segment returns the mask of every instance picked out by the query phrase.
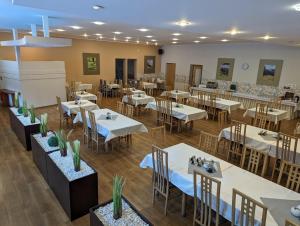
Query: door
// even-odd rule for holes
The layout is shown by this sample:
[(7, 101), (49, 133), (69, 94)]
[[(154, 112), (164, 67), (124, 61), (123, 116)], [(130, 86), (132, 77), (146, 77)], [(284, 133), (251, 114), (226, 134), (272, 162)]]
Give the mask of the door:
[(190, 70), (189, 85), (194, 86), (199, 86), (200, 83), (201, 85), (202, 77), (202, 73), (203, 65), (199, 65), (191, 64), (190, 66)]
[(128, 81), (133, 80), (135, 80), (136, 74), (136, 59), (128, 59), (127, 62), (127, 75)]
[(173, 90), (175, 85), (175, 78), (176, 68), (176, 64), (174, 63), (167, 63), (166, 66), (166, 86)]
[(115, 79), (118, 80), (122, 80), (123, 82), (124, 75), (124, 71), (125, 63), (124, 65), (125, 59), (116, 59), (115, 62)]

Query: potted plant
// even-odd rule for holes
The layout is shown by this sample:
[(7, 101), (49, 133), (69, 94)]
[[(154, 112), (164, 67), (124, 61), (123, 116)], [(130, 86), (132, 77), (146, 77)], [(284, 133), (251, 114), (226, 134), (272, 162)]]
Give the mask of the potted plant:
[(72, 153), (73, 159), (74, 169), (76, 172), (80, 171), (80, 142), (79, 140), (75, 140), (74, 142), (73, 140), (73, 148), (70, 143), (71, 142), (67, 142), (67, 146), (69, 151)]
[(113, 217), (115, 220), (119, 219), (122, 215), (122, 193), (125, 182), (123, 179), (124, 178), (117, 175), (116, 175), (113, 180)]
[(26, 100), (23, 100), (22, 112), (24, 117), (28, 117), (29, 116), (28, 107), (27, 109), (27, 104)]
[(69, 131), (67, 135), (64, 130), (60, 130), (56, 132), (55, 133), (55, 134), (58, 140), (58, 145), (60, 149), (61, 156), (65, 157), (66, 155), (67, 157), (67, 142), (69, 137), (72, 132), (72, 130)]
[(35, 110), (33, 105), (31, 105), (31, 108), (29, 110), (31, 123), (35, 123), (36, 115), (35, 114)]
[(17, 92), (15, 92), (14, 97), (14, 104), (16, 108), (19, 108), (19, 93)]
[(47, 136), (48, 128), (48, 115), (49, 114), (45, 113), (41, 115), (40, 124), (40, 132), (42, 136), (42, 137), (46, 137)]

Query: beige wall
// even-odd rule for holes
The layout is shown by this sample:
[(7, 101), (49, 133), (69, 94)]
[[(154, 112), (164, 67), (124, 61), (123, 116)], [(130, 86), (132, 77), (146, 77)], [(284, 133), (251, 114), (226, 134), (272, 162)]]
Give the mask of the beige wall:
[[(39, 60), (47, 60), (64, 61), (65, 63), (67, 77), (67, 81), (74, 80), (91, 83), (98, 85), (100, 78), (112, 81), (115, 77), (115, 58), (137, 59), (137, 74), (143, 74), (144, 68), (144, 56), (148, 55), (151, 56), (156, 56), (156, 73), (160, 72), (160, 57), (157, 53), (158, 47), (154, 46), (140, 45), (135, 44), (119, 43), (96, 41), (73, 39), (73, 43), (72, 47), (58, 48), (35, 48), (21, 47), (21, 60), (26, 60), (30, 61)], [(100, 75), (83, 75), (82, 54), (83, 52), (92, 53), (100, 53)], [(14, 49), (10, 47), (0, 47), (0, 60), (15, 60)], [(7, 40), (12, 39), (12, 35), (9, 33), (0, 33), (0, 40)]]

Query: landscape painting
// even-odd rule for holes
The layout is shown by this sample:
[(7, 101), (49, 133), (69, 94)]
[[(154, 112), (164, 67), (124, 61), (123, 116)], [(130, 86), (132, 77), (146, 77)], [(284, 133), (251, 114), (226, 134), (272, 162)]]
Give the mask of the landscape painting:
[(155, 56), (145, 56), (144, 59), (144, 73), (146, 74), (155, 73)]
[(262, 59), (261, 59), (260, 62), (258, 71), (257, 84), (262, 85), (274, 86), (278, 86), (279, 84), (283, 62), (283, 60)]
[(86, 75), (99, 75), (100, 73), (100, 57), (98, 53), (83, 53), (83, 74)]
[(233, 58), (218, 58), (217, 69), (216, 75), (216, 79), (219, 80), (232, 81), (232, 77), (233, 73), (234, 63), (235, 59)]

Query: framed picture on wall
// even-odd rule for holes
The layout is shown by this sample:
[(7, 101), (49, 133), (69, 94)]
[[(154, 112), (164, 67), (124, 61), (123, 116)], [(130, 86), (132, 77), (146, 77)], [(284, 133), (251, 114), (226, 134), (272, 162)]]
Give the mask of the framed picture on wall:
[(83, 60), (83, 74), (86, 75), (99, 75), (100, 73), (100, 55), (97, 53), (84, 53), (82, 54)]
[(258, 71), (257, 82), (256, 83), (260, 85), (277, 86), (279, 85), (279, 82), (281, 74), (283, 62), (283, 60), (262, 59), (261, 59), (259, 65)]
[(146, 74), (155, 73), (155, 56), (145, 56), (144, 59), (144, 73)]
[(216, 75), (216, 79), (219, 80), (232, 81), (233, 72), (235, 59), (233, 58), (218, 58), (217, 69)]

